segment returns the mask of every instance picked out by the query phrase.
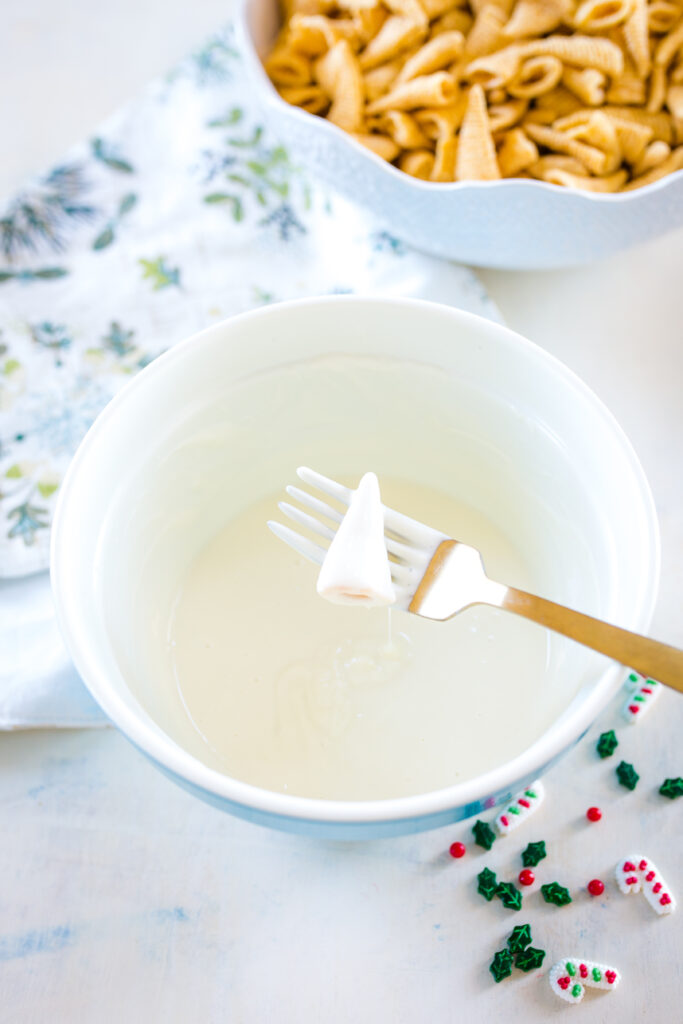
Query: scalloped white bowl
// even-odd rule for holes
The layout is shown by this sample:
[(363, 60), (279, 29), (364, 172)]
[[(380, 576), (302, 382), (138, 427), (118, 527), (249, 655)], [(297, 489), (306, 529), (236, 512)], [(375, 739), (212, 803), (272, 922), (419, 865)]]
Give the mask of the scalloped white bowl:
[(414, 179), (388, 164), (329, 122), (283, 102), (269, 80), (260, 61), (269, 51), (279, 26), (278, 0), (240, 0), (237, 26), (247, 70), (255, 91), (278, 134), (288, 145), (301, 165), (368, 209), (397, 236), (424, 252), (479, 266), (507, 269), (541, 269), (573, 265), (597, 260), (665, 233), (683, 223), (683, 170), (636, 191), (613, 195), (600, 195), (523, 179), (493, 182), (436, 184)]
[[(101, 414), (80, 446), (61, 489), (52, 538), (52, 580), (59, 623), (76, 667), (96, 701), (128, 738), (178, 784), (218, 807), (258, 823), (305, 834), (350, 839), (396, 835), (441, 826), (489, 808), (538, 776), (585, 732), (622, 683), (624, 670), (566, 640), (548, 664), (545, 683), (561, 696), (559, 717), (529, 746), (501, 765), (492, 749), (489, 770), (444, 789), (395, 799), (355, 801), (309, 799), (265, 790), (212, 769), (183, 740), (155, 698), (164, 685), (162, 669), (147, 668), (134, 641), (140, 623), (150, 629), (149, 608), (163, 624), (164, 593), (175, 593), (183, 568), (233, 514), (236, 500), (246, 505), (279, 489), (314, 428), (327, 439), (334, 474), (340, 455), (356, 464), (367, 447), (349, 439), (349, 416), (384, 435), (377, 472), (397, 475), (392, 460), (411, 478), (437, 485), (449, 475), (483, 513), (499, 514), (503, 494), (506, 527), (542, 567), (542, 593), (632, 629), (646, 630), (653, 610), (659, 575), (658, 527), (648, 484), (627, 439), (597, 397), (556, 359), (507, 328), (452, 308), (419, 301), (333, 296), (271, 306), (227, 320), (172, 348), (132, 380)], [(404, 360), (435, 372), (440, 385), (426, 393), (414, 384), (412, 407), (396, 394), (386, 368), (378, 418), (377, 398), (338, 384), (302, 401), (291, 370), (329, 355), (352, 362), (358, 376), (358, 360)], [(268, 409), (235, 403), (235, 385), (261, 373), (284, 368), (276, 421)], [(405, 440), (420, 434), (427, 401), (439, 442), (423, 449)], [(152, 584), (138, 603), (143, 580)]]

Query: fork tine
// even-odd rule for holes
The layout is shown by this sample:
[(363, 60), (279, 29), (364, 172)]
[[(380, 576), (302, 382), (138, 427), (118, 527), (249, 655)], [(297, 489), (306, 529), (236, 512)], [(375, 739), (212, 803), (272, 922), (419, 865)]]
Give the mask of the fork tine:
[[(439, 531), (390, 508), (383, 506), (385, 529), (394, 534), (394, 538), (385, 537), (387, 548), (390, 552), (410, 563), (421, 563), (425, 553), (431, 553), (446, 536)], [(306, 467), (299, 467), (297, 474), (303, 482), (347, 506), (349, 505), (353, 494), (352, 490)], [(297, 499), (302, 500), (298, 495), (304, 495), (311, 508), (318, 499), (294, 488), (297, 492)], [(331, 518), (341, 522), (341, 516), (331, 509)], [(422, 549), (420, 556), (415, 560), (414, 549)]]
[(424, 562), (424, 553), (420, 550), (414, 547), (395, 540), (389, 537), (385, 534), (384, 540), (388, 553), (407, 565), (414, 566), (421, 566)]
[(276, 536), (300, 554), (316, 564), (321, 566), (326, 554), (326, 549), (303, 537), (298, 533), (290, 528), (274, 521), (268, 521), (267, 525)]
[[(304, 557), (318, 565), (321, 565), (327, 553), (327, 549), (315, 543), (289, 527), (274, 521), (268, 521), (267, 525), (275, 535)], [(391, 562), (390, 565), (392, 580), (397, 587), (414, 590), (417, 580), (413, 570), (406, 566)], [(296, 514), (290, 517), (298, 522), (311, 519), (311, 525), (307, 522), (302, 522), (303, 525), (313, 529), (317, 527), (319, 534), (323, 529), (333, 536), (333, 531), (330, 530), (286, 503), (280, 503), (280, 507), (285, 514), (289, 514), (288, 510)]]
[(306, 507), (338, 523), (342, 521), (343, 515), (331, 506), (303, 490), (291, 485), (287, 485), (285, 489), (288, 495)]
[(392, 580), (396, 585), (407, 588), (410, 587), (414, 590), (418, 583), (421, 575), (408, 566), (402, 565), (390, 561), (390, 568)]
[(412, 549), (418, 549), (429, 550), (434, 549), (445, 535), (431, 527), (385, 506), (385, 528), (395, 535), (398, 539), (397, 543), (404, 543)]
[(348, 506), (351, 500), (352, 490), (306, 467), (299, 467), (297, 470), (297, 476), (305, 483)]
[[(287, 485), (285, 489), (290, 496), (312, 510), (338, 523), (343, 520), (343, 514), (309, 493), (291, 485)], [(385, 536), (386, 547), (389, 553), (409, 565), (421, 565), (424, 560), (424, 555), (411, 546)], [(282, 502), (279, 507), (291, 518), (312, 529), (331, 540), (335, 531), (323, 532), (316, 520), (309, 517), (303, 518), (303, 514), (297, 516), (286, 510)], [(292, 506), (287, 504), (287, 509), (291, 510)]]
[(334, 530), (328, 527), (317, 519), (286, 502), (279, 502), (278, 505), (283, 514), (293, 521), (330, 541), (332, 540), (335, 534)]

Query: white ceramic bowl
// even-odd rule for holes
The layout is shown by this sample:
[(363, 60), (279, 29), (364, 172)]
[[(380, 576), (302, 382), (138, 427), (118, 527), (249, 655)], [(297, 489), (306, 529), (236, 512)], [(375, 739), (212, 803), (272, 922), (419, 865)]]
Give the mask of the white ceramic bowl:
[(279, 25), (278, 0), (240, 0), (237, 25), (248, 74), (278, 137), (286, 141), (298, 161), (314, 178), (318, 176), (374, 213), (397, 236), (421, 250), (474, 265), (510, 269), (540, 269), (572, 265), (596, 260), (671, 230), (683, 222), (683, 170), (636, 191), (613, 195), (594, 194), (524, 179), (476, 183), (428, 183), (409, 176), (383, 161), (330, 122), (287, 104), (279, 96), (264, 71), (261, 60), (270, 50)]
[[(325, 471), (359, 473), (367, 455), (378, 472), (448, 487), (501, 524), (538, 564), (543, 593), (631, 628), (645, 630), (653, 610), (659, 570), (658, 528), (649, 488), (629, 443), (598, 399), (565, 367), (542, 350), (503, 327), (451, 308), (422, 302), (337, 296), (272, 306), (228, 320), (171, 349), (126, 386), (96, 421), (77, 453), (62, 488), (53, 531), (52, 576), (58, 614), (65, 640), (86, 686), (115, 724), (168, 775), (203, 799), (256, 822), (303, 833), (349, 838), (398, 834), (439, 826), (495, 805), (540, 773), (583, 734), (623, 680), (623, 669), (562, 639), (546, 675), (546, 685), (561, 696), (556, 720), (528, 749), (477, 777), (439, 791), (397, 799), (348, 802), (302, 798), (263, 790), (210, 769), (177, 739), (174, 724), (154, 711), (157, 680), (137, 655), (134, 639), (141, 619), (149, 626), (149, 608), (157, 609), (164, 632), (164, 602), (188, 564), (237, 508), (278, 491), (309, 453), (313, 434), (330, 450)], [(381, 380), (399, 358), (414, 364), (409, 393), (363, 393), (363, 367)], [(264, 372), (284, 367), (275, 408), (240, 398)], [(328, 390), (292, 400), (292, 381), (313, 364), (332, 368)], [(434, 442), (419, 448), (409, 440), (426, 416)], [(358, 393), (349, 394), (350, 379), (361, 382)]]

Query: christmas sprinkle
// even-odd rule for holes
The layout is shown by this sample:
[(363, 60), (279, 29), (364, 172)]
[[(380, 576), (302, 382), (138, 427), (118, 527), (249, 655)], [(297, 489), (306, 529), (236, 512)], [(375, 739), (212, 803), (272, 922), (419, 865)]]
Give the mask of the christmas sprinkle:
[(518, 876), (518, 880), (521, 885), (527, 887), (533, 885), (535, 878), (534, 872), (530, 869), (527, 868), (522, 870)]
[(515, 959), (515, 966), (520, 969), (526, 972), (539, 968), (542, 964), (546, 954), (545, 950), (540, 949), (529, 946), (518, 954)]
[(616, 773), (620, 784), (632, 791), (635, 789), (640, 777), (634, 768), (632, 764), (623, 761), (616, 767)]
[(639, 722), (651, 707), (661, 691), (662, 686), (653, 679), (640, 676), (633, 671), (628, 677), (627, 685), (632, 691), (625, 703), (622, 710), (623, 717), (632, 723)]
[(529, 946), (532, 941), (530, 924), (516, 925), (507, 941), (508, 948), (513, 955), (517, 955)]
[(676, 908), (676, 902), (666, 883), (659, 873), (653, 862), (647, 858), (634, 855), (619, 862), (615, 871), (616, 880), (621, 892), (625, 894), (637, 893), (642, 891), (647, 900), (658, 915), (670, 914)]
[(466, 854), (466, 849), (465, 845), (461, 842), (455, 842), (450, 846), (449, 851), (452, 858), (458, 859), (462, 858)]
[(573, 901), (568, 889), (562, 886), (557, 882), (553, 882), (541, 886), (541, 890), (544, 899), (547, 903), (551, 903), (559, 907), (566, 905)]
[(501, 836), (506, 835), (521, 824), (525, 820), (539, 807), (545, 796), (544, 788), (540, 780), (536, 780), (530, 787), (518, 793), (495, 819), (495, 828)]
[(522, 902), (522, 894), (512, 883), (502, 882), (496, 887), (495, 895), (499, 897), (504, 907), (517, 911), (521, 910)]
[(596, 878), (589, 882), (587, 888), (590, 895), (596, 897), (601, 895), (604, 893), (605, 885), (601, 880)]
[(525, 867), (535, 867), (543, 859), (547, 856), (546, 849), (544, 841), (530, 842), (522, 853), (522, 860)]
[(613, 968), (586, 960), (575, 958), (564, 958), (553, 965), (549, 973), (549, 980), (552, 990), (562, 999), (570, 1003), (579, 1003), (583, 998), (585, 991), (585, 987), (590, 987), (608, 990), (615, 988), (620, 980), (619, 972)]
[(592, 822), (597, 822), (601, 820), (602, 814), (601, 809), (595, 806), (589, 808), (586, 813), (587, 819)]
[(677, 777), (679, 778), (667, 778), (659, 788), (659, 793), (664, 796), (673, 799), (683, 795), (683, 778)]
[(489, 969), (497, 983), (510, 976), (512, 972), (512, 955), (508, 949), (504, 949), (499, 951), (495, 954), (492, 962), (489, 967)]
[(487, 850), (490, 850), (496, 838), (495, 832), (487, 823), (481, 820), (477, 820), (472, 830), (476, 844)]
[(490, 902), (496, 894), (498, 885), (496, 874), (488, 868), (484, 868), (478, 875), (478, 885), (477, 890), (486, 900)]
[(600, 735), (596, 748), (600, 758), (605, 758), (611, 756), (618, 745), (618, 741), (614, 730), (609, 730)]

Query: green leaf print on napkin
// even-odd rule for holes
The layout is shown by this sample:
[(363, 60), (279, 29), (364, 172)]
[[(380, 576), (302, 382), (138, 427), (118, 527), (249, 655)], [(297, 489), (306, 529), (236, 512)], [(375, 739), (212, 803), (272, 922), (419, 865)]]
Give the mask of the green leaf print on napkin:
[(202, 48), (193, 54), (190, 60), (200, 84), (204, 84), (219, 80), (225, 80), (230, 78), (230, 68), (233, 61), (239, 57), (238, 51), (230, 43), (225, 35), (218, 35), (213, 38)]
[(154, 260), (139, 259), (139, 262), (143, 269), (143, 279), (148, 279), (153, 282), (152, 286), (155, 291), (161, 290), (167, 287), (174, 286), (180, 287), (180, 268), (170, 268), (166, 262), (166, 257), (161, 256)]
[(111, 321), (108, 332), (101, 337), (101, 345), (88, 347), (85, 353), (92, 364), (101, 372), (132, 374), (148, 365), (160, 353), (151, 354), (141, 349), (135, 341), (136, 331), (132, 329), (126, 329), (119, 321)]
[(111, 169), (121, 173), (133, 173), (134, 169), (130, 163), (119, 155), (117, 151), (104, 139), (98, 137), (91, 140), (91, 146), (93, 157)]
[(15, 281), (22, 283), (30, 283), (36, 281), (43, 281), (60, 278), (65, 276), (69, 273), (68, 269), (61, 267), (48, 267), (33, 271), (26, 269), (19, 271), (12, 271), (4, 270), (0, 271), (0, 284)]
[[(246, 202), (251, 201), (266, 214), (257, 222), (262, 226), (275, 226), (281, 239), (287, 242), (294, 233), (305, 234), (306, 229), (297, 216), (290, 200), (295, 183), (301, 194), (301, 205), (304, 210), (310, 209), (310, 192), (302, 178), (299, 169), (291, 163), (287, 149), (282, 144), (268, 145), (265, 140), (263, 126), (257, 125), (245, 134), (227, 136), (224, 140), (224, 148), (219, 151), (206, 151), (203, 156), (207, 166), (205, 180), (212, 182), (220, 175), (228, 184), (228, 188), (212, 191), (203, 197), (204, 203), (211, 205), (225, 205), (235, 222), (244, 221), (246, 214)], [(243, 110), (233, 106), (226, 116), (206, 122), (209, 128), (222, 128), (241, 123), (243, 119)]]
[(233, 107), (223, 116), (211, 120), (207, 122), (207, 126), (211, 128), (232, 126), (240, 122), (243, 117), (243, 110), (238, 107)]
[(244, 219), (244, 207), (241, 200), (238, 196), (232, 195), (225, 193), (212, 193), (204, 196), (204, 202), (208, 204), (229, 204), (234, 221), (239, 222)]
[(48, 518), (48, 510), (32, 505), (29, 499), (8, 512), (8, 519), (14, 523), (6, 536), (10, 538), (20, 537), (28, 545), (33, 543), (37, 531), (47, 529), (49, 525)]
[(37, 253), (43, 246), (59, 252), (65, 249), (68, 235), (75, 225), (92, 219), (97, 211), (95, 207), (82, 201), (89, 188), (81, 164), (58, 165), (51, 172), (19, 194), (0, 218), (0, 249), (8, 261), (14, 260), (23, 252)]
[(116, 237), (116, 231), (122, 219), (137, 203), (137, 195), (134, 193), (130, 193), (123, 196), (119, 203), (116, 213), (106, 226), (94, 240), (92, 247), (95, 251), (99, 251), (107, 247), (113, 243)]
[(66, 326), (61, 324), (57, 324), (47, 321), (29, 325), (29, 328), (32, 340), (41, 347), (57, 351), (71, 347), (72, 339)]
[(112, 351), (117, 356), (122, 357), (134, 351), (136, 346), (130, 343), (135, 334), (134, 330), (126, 330), (116, 321), (111, 322), (109, 333), (103, 337), (103, 341), (106, 347)]

